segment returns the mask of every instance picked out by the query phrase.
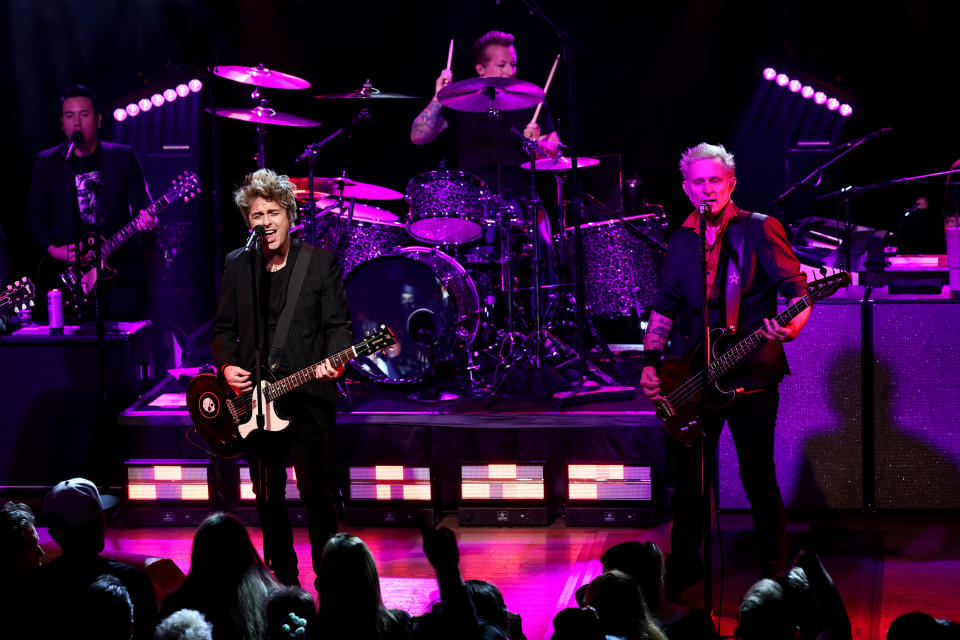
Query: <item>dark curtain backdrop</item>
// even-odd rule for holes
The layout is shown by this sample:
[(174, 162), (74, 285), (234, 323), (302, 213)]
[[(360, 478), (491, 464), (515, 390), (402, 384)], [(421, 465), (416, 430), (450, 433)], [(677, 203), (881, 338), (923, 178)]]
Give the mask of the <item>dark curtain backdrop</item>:
[[(951, 3), (908, 1), (882, 3), (810, 2), (636, 2), (541, 0), (541, 7), (584, 46), (576, 55), (578, 122), (569, 122), (566, 95), (568, 65), (560, 65), (548, 98), (563, 138), (575, 124), (582, 155), (621, 153), (624, 178), (640, 177), (647, 200), (664, 204), (674, 224), (687, 212), (676, 166), (681, 150), (702, 140), (728, 143), (740, 160), (738, 203), (760, 211), (785, 186), (785, 149), (814, 132), (836, 143), (887, 126), (895, 133), (855, 151), (824, 177), (821, 190), (946, 169), (960, 155), (952, 58), (957, 19)], [(494, 27), (516, 34), (520, 76), (542, 85), (559, 47), (553, 32), (517, 0), (370, 2), (143, 0), (7, 0), (3, 8), (2, 45), (7, 62), (2, 117), (8, 128), (7, 194), (0, 220), (10, 241), (15, 272), (29, 272), (37, 256), (28, 247), (22, 212), (35, 153), (60, 141), (57, 95), (65, 86), (79, 81), (97, 88), (104, 101), (105, 138), (110, 139), (110, 109), (199, 74), (220, 105), (248, 106), (250, 87), (207, 76), (208, 64), (262, 64), (310, 80), (309, 91), (263, 91), (276, 109), (323, 121), (321, 129), (270, 128), (266, 144), (268, 165), (293, 175), (306, 175), (306, 168), (293, 162), (305, 144), (324, 137), (351, 116), (356, 103), (312, 100), (313, 94), (353, 90), (369, 78), (379, 90), (424, 96), (422, 100), (374, 102), (375, 125), (326, 146), (316, 165), (320, 176), (346, 170), (353, 177), (402, 190), (411, 176), (436, 166), (442, 151), (437, 145), (418, 149), (408, 142), (409, 124), (432, 93), (434, 80), (444, 64), (449, 38), (456, 40), (453, 68), (456, 80), (473, 76), (469, 47), (476, 36)], [(839, 125), (790, 104), (783, 94), (761, 86), (760, 71), (766, 63), (818, 77), (855, 97), (857, 114)], [(253, 130), (249, 125), (220, 118), (218, 124), (223, 248), (237, 245), (243, 235), (239, 217), (229, 204), (229, 192), (253, 166)], [(856, 199), (851, 212), (855, 221), (879, 228), (890, 228), (919, 195), (928, 195), (934, 208), (942, 201), (942, 187), (922, 183)], [(799, 214), (838, 215), (834, 204), (809, 201)], [(215, 183), (207, 165), (204, 183)]]

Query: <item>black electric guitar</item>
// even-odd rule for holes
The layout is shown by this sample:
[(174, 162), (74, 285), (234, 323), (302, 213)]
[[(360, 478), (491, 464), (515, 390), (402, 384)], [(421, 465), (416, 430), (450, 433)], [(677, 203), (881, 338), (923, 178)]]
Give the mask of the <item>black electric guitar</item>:
[(187, 170), (172, 181), (172, 185), (163, 196), (153, 202), (107, 240), (95, 232), (86, 233), (80, 240), (79, 260), (69, 266), (57, 276), (64, 289), (64, 305), (79, 314), (97, 285), (98, 273), (96, 266), (96, 247), (100, 244), (101, 260), (100, 278), (105, 280), (113, 277), (117, 272), (106, 264), (107, 258), (125, 242), (141, 230), (148, 215), (156, 218), (158, 214), (175, 201), (181, 200), (187, 202), (200, 192), (200, 183), (196, 173)]
[[(256, 429), (257, 395), (254, 390), (237, 396), (228, 384), (213, 374), (202, 374), (193, 378), (188, 385), (186, 394), (188, 410), (196, 430), (215, 454), (222, 457), (233, 457), (241, 452), (241, 441)], [(289, 420), (278, 415), (274, 407), (274, 400), (316, 378), (316, 368), (322, 363), (317, 363), (274, 382), (267, 380), (267, 371), (261, 376), (260, 387), (264, 401), (265, 431), (281, 431), (288, 426)], [(366, 337), (355, 345), (325, 359), (335, 369), (356, 358), (371, 355), (396, 343), (396, 339), (390, 328), (382, 327), (379, 331)]]
[[(670, 436), (681, 443), (692, 443), (702, 431), (698, 410), (703, 388), (704, 372), (702, 368), (694, 375), (691, 370), (691, 363), (700, 351), (699, 347), (682, 359), (664, 360), (659, 373), (662, 399), (656, 402), (656, 414), (663, 422)], [(730, 346), (731, 340), (725, 329), (714, 328), (710, 330), (712, 358), (708, 373), (708, 390), (707, 407), (714, 408), (729, 406), (736, 398), (739, 392), (722, 387), (724, 377), (743, 359), (760, 346), (765, 339), (757, 330)], [(829, 297), (841, 288), (850, 285), (850, 274), (843, 272), (808, 283), (808, 293), (773, 319), (782, 326), (788, 323), (817, 301)]]
[(16, 313), (28, 306), (34, 306), (34, 300), (36, 293), (36, 289), (33, 283), (26, 277), (12, 284), (7, 285), (6, 290), (0, 291), (0, 317), (10, 313)]

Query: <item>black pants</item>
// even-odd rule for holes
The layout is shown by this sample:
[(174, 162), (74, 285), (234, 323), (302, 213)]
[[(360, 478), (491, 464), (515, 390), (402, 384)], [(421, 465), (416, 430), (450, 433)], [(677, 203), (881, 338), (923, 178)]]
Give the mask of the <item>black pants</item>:
[[(715, 469), (716, 445), (724, 423), (728, 423), (736, 450), (741, 481), (750, 504), (757, 541), (757, 551), (764, 576), (773, 576), (785, 570), (787, 563), (786, 517), (783, 502), (776, 478), (774, 463), (774, 431), (779, 401), (779, 390), (774, 388), (745, 394), (730, 407), (719, 411), (710, 417), (706, 425), (707, 438), (702, 439)], [(703, 538), (703, 502), (701, 498), (699, 444), (684, 446), (671, 441), (674, 492), (673, 505), (674, 519), (671, 534), (671, 551), (677, 562), (683, 563), (697, 554)]]
[[(298, 489), (305, 508), (314, 570), (319, 576), (320, 560), (323, 548), (329, 538), (337, 532), (337, 509), (330, 481), (328, 424), (333, 425), (333, 415), (327, 420), (298, 420), (281, 432), (251, 433), (246, 440), (251, 479), (263, 535), (265, 559), (280, 581), (286, 584), (298, 584), (298, 569), (285, 493), (287, 479), (286, 466), (288, 458), (292, 460)], [(261, 485), (261, 474), (266, 471), (266, 492)]]

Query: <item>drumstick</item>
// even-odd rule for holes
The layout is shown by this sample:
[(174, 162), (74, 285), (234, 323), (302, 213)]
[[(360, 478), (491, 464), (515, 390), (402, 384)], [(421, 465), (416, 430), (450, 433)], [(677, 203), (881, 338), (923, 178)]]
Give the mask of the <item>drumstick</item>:
[(449, 45), (447, 61), (445, 69), (449, 70), (451, 69), (452, 59), (454, 44), (454, 39), (451, 39)]
[[(552, 67), (545, 85), (544, 88), (545, 97), (548, 91), (558, 64), (560, 58), (560, 54), (558, 54)], [(529, 124), (536, 124), (543, 102), (540, 102), (537, 106), (534, 114)]]

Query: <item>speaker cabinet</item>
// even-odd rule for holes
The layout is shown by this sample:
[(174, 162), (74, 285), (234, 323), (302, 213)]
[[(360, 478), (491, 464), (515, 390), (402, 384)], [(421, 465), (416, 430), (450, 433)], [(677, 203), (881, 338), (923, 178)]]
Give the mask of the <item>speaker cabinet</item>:
[[(862, 303), (856, 299), (829, 299), (816, 305), (807, 324), (796, 340), (785, 345), (787, 359), (792, 375), (786, 376), (780, 386), (781, 396), (776, 430), (775, 459), (778, 482), (787, 508), (860, 508), (862, 504), (862, 342)], [(736, 454), (729, 429), (725, 428), (719, 442), (719, 507), (734, 509), (749, 508), (749, 503), (741, 487)]]
[(931, 301), (878, 300), (873, 306), (873, 398), (875, 453), (874, 464), (877, 507), (885, 509), (960, 509), (960, 336), (960, 303), (947, 300)]

